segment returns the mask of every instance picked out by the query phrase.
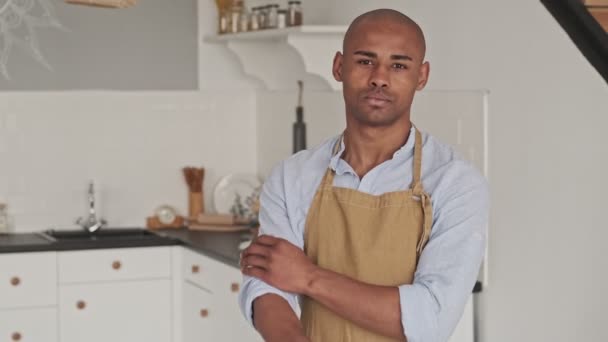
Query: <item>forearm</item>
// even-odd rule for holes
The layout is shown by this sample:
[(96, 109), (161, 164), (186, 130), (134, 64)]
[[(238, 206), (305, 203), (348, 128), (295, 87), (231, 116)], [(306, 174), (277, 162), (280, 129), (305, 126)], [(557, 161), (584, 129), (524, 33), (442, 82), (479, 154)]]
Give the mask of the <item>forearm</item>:
[(337, 273), (320, 268), (317, 268), (313, 273), (305, 294), (328, 308), (340, 316), (370, 330), (402, 341), (406, 341), (402, 328), (399, 291), (397, 287), (369, 285), (355, 280)]
[(277, 295), (273, 294), (266, 294), (255, 299), (253, 303), (253, 317), (254, 325), (266, 342), (278, 342), (287, 341), (304, 342), (308, 341), (303, 331), (302, 326), (298, 318), (288, 303), (284, 299)]

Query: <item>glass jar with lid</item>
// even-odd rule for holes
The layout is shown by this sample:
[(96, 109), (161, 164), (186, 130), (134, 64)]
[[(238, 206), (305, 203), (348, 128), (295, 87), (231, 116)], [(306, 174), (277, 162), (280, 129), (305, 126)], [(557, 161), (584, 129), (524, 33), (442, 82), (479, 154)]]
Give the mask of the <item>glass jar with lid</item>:
[(282, 28), (286, 28), (287, 24), (287, 10), (285, 9), (280, 9), (278, 10), (277, 23), (277, 28), (282, 29)]
[(266, 20), (266, 28), (271, 29), (276, 29), (278, 26), (278, 15), (279, 5), (277, 4), (272, 4), (268, 6), (268, 10)]
[(287, 18), (287, 26), (299, 26), (303, 24), (303, 16), (301, 4), (301, 1), (293, 0), (292, 1), (288, 1)]
[(248, 12), (247, 11), (246, 7), (243, 6), (241, 9), (239, 19), (239, 32), (247, 32), (249, 29), (249, 23), (250, 17)]
[(241, 22), (241, 17), (243, 10), (243, 0), (237, 0), (232, 3), (232, 5), (229, 9), (228, 22), (228, 28), (227, 33), (238, 33), (240, 28)]
[(259, 7), (253, 7), (251, 10), (250, 18), (249, 23), (249, 31), (255, 31), (260, 29), (260, 14)]
[(11, 222), (10, 217), (8, 212), (8, 208), (7, 204), (3, 203), (0, 202), (0, 234), (5, 233), (9, 233), (11, 229)]

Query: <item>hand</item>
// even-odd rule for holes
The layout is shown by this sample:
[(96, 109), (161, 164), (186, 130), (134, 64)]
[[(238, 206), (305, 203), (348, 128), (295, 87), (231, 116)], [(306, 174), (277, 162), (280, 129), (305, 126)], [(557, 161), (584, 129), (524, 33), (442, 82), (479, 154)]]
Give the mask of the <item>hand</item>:
[(284, 291), (300, 294), (305, 294), (316, 266), (311, 261), (300, 248), (283, 239), (278, 238), (266, 235), (263, 235), (254, 240), (241, 254), (241, 270), (243, 274), (258, 278), (272, 286)]

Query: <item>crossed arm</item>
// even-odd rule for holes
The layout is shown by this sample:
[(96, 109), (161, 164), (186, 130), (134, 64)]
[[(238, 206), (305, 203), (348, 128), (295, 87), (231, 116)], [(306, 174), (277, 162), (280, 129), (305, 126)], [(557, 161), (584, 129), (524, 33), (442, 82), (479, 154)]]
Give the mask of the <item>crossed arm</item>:
[[(301, 249), (283, 239), (264, 235), (255, 240), (242, 254), (241, 267), (244, 274), (257, 278), (281, 290), (308, 296), (342, 317), (372, 331), (405, 342), (401, 320), (399, 291), (397, 287), (369, 285), (314, 265)], [(254, 300), (254, 324), (266, 341), (293, 340), (299, 339), (306, 341), (299, 320), (285, 300), (276, 295), (268, 294)], [(281, 321), (277, 321), (275, 317), (281, 317)]]
[(420, 257), (413, 284), (405, 284), (394, 287), (375, 286), (322, 269), (311, 263), (302, 250), (304, 233), (288, 219), (283, 175), (280, 168), (269, 179), (261, 196), (262, 206), (260, 213), (261, 235), (242, 255), (242, 272), (247, 276), (242, 290), (241, 305), (248, 319), (252, 319), (256, 328), (267, 341), (307, 341), (299, 320), (293, 310), (297, 310), (296, 294), (310, 297), (340, 316), (377, 333), (410, 342), (446, 341), (456, 325), (473, 287), (484, 253), (489, 207), (489, 194), (486, 182), (481, 182), (475, 177), (456, 177), (462, 181), (450, 183), (452, 188), (443, 189), (435, 198), (433, 232)]

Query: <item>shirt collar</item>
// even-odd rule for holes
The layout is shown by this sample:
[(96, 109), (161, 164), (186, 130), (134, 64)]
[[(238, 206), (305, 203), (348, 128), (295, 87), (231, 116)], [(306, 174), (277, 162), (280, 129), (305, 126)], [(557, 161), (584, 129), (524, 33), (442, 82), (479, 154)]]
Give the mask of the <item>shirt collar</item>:
[[(333, 152), (336, 143), (339, 141), (340, 145), (338, 152), (333, 155), (330, 160), (329, 167), (338, 174), (344, 174), (347, 170), (347, 163), (340, 163), (342, 154), (344, 153), (345, 147), (343, 136), (342, 134), (331, 144), (331, 151)], [(415, 142), (415, 136), (416, 128), (412, 124), (408, 138), (405, 144), (400, 147), (397, 151), (395, 151), (392, 157), (394, 159), (400, 159), (405, 157), (409, 155), (413, 150)]]

